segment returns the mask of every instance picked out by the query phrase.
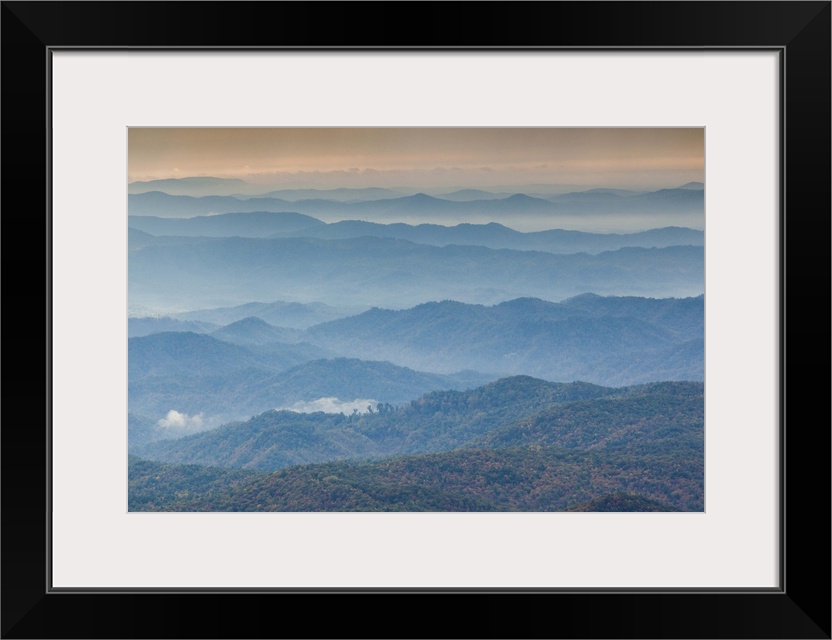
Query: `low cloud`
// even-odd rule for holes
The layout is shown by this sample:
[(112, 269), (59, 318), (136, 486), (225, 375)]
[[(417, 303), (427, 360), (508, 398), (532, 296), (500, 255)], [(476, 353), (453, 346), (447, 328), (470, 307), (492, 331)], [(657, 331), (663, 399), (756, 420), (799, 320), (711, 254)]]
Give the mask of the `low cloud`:
[(161, 419), (157, 422), (157, 426), (163, 428), (183, 432), (193, 432), (202, 431), (217, 426), (218, 422), (218, 418), (205, 418), (203, 414), (191, 415), (174, 410), (169, 410), (165, 417)]
[(305, 402), (298, 402), (283, 408), (292, 411), (302, 413), (322, 412), (329, 413), (340, 413), (351, 414), (355, 411), (365, 414), (368, 410), (368, 406), (375, 410), (378, 401), (370, 399), (357, 399), (350, 401), (342, 401), (335, 397), (324, 397), (316, 400)]

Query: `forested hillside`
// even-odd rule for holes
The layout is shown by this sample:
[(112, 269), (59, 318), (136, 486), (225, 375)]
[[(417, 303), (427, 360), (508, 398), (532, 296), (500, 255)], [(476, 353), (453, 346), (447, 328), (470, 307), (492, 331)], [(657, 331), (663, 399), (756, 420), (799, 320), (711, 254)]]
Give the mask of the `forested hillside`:
[[(213, 497), (222, 508), (236, 501), (242, 510), (353, 510), (455, 510), (454, 505), (476, 510), (564, 510), (614, 492), (630, 492), (681, 510), (701, 510), (704, 462), (703, 386), (699, 383), (659, 383), (612, 390), (582, 383), (557, 384), (526, 377), (507, 378), (468, 392), (433, 392), (400, 408), (380, 404), (370, 413), (354, 415), (273, 411), (201, 434), (137, 446), (136, 454), (155, 461), (286, 472), (278, 475), (260, 476), (254, 485)], [(152, 508), (209, 509), (204, 502), (167, 502), (155, 496)]]
[[(239, 471), (192, 465), (169, 465), (132, 459), (130, 466), (131, 510), (196, 511), (664, 511), (702, 511), (703, 480), (701, 466), (659, 456), (644, 458), (608, 451), (568, 451), (544, 446), (495, 450), (466, 450), (391, 458), (384, 461), (356, 463), (343, 462), (292, 467), (275, 473), (261, 473), (240, 479)], [(618, 497), (626, 491), (627, 498)]]

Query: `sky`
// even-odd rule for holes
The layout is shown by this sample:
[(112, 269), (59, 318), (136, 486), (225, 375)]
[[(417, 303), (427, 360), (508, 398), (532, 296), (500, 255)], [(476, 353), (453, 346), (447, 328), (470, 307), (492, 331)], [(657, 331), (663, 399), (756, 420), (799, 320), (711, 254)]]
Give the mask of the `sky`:
[(130, 128), (128, 132), (128, 182), (203, 176), (240, 179), (269, 188), (292, 187), (303, 188), (422, 187), (426, 189), (450, 187), (484, 188), (511, 185), (573, 185), (647, 190), (679, 186), (691, 181), (704, 182), (704, 128), (243, 128)]

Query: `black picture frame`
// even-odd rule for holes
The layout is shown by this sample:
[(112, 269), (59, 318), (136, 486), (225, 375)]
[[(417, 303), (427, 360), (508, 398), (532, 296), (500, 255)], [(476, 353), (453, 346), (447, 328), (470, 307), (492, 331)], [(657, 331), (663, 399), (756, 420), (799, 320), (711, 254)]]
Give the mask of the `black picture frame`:
[[(4, 356), (2, 360), (2, 508), (0, 632), (4, 638), (440, 637), (703, 638), (830, 638), (830, 432), (829, 428), (830, 228), (830, 2), (751, 2), (276, 3), (258, 2), (2, 2), (2, 55), (2, 283)], [(434, 590), (270, 592), (215, 590), (172, 592), (56, 592), (50, 588), (48, 570), (49, 492), (49, 283), (50, 51), (63, 48), (122, 49), (131, 47), (200, 49), (225, 48), (463, 48), (471, 50), (545, 48), (776, 50), (781, 61), (781, 310), (781, 583), (775, 590), (571, 591), (488, 590), (451, 592)], [(327, 608), (310, 619), (301, 604)], [(391, 618), (401, 622), (396, 629), (380, 623)], [(384, 596), (383, 602), (355, 596)]]

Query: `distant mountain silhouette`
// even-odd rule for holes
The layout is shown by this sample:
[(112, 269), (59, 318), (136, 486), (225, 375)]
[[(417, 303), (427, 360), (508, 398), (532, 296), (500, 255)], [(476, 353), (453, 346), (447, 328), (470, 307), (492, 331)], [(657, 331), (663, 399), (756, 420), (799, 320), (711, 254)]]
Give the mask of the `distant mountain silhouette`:
[(212, 336), (233, 344), (244, 345), (262, 345), (274, 342), (296, 342), (303, 335), (300, 330), (274, 326), (257, 317), (250, 316), (231, 323), (212, 332)]
[(171, 195), (202, 196), (207, 195), (228, 195), (246, 190), (251, 185), (240, 179), (220, 178), (212, 177), (187, 177), (183, 178), (151, 180), (147, 181), (135, 181), (128, 184), (128, 194), (137, 194), (155, 191), (164, 192)]
[(596, 190), (559, 195), (542, 198), (522, 193), (496, 198), (491, 194), (481, 199), (448, 199), (421, 193), (412, 195), (344, 202), (323, 198), (285, 200), (279, 197), (254, 197), (208, 196), (203, 197), (175, 196), (159, 192), (149, 192), (128, 195), (128, 209), (131, 216), (189, 217), (207, 214), (260, 211), (275, 212), (298, 212), (328, 221), (351, 219), (369, 219), (375, 221), (457, 221), (482, 222), (484, 218), (490, 221), (524, 221), (534, 218), (538, 229), (542, 221), (547, 221), (551, 229), (559, 219), (577, 221), (582, 216), (646, 216), (661, 220), (663, 224), (688, 224), (691, 219), (700, 220), (704, 212), (704, 190), (686, 187), (681, 189), (666, 189), (644, 193), (624, 193), (614, 190)]
[(177, 320), (169, 317), (128, 317), (128, 337), (140, 337), (163, 332), (182, 332), (209, 333), (219, 327), (215, 324), (206, 322)]
[(704, 232), (698, 230), (676, 227), (669, 227), (625, 234), (605, 234), (553, 229), (546, 231), (522, 233), (497, 223), (481, 224), (464, 223), (451, 227), (433, 224), (412, 225), (401, 223), (384, 224), (357, 220), (349, 220), (306, 228), (296, 231), (275, 233), (273, 237), (312, 237), (328, 239), (345, 239), (366, 236), (401, 239), (423, 244), (442, 246), (453, 244), (481, 246), (497, 249), (509, 249), (543, 251), (555, 253), (597, 253), (628, 247), (664, 247), (678, 245), (702, 246), (704, 242)]
[(177, 375), (214, 374), (236, 371), (250, 367), (279, 368), (266, 358), (242, 347), (219, 340), (211, 336), (187, 332), (162, 332), (143, 337), (129, 338), (128, 343), (128, 372), (131, 383), (144, 377)]
[(316, 324), (346, 316), (355, 313), (348, 309), (340, 309), (319, 302), (306, 304), (294, 302), (276, 301), (271, 303), (257, 302), (250, 302), (238, 306), (196, 310), (174, 314), (173, 317), (184, 320), (194, 320), (222, 325), (228, 324), (251, 317), (258, 318), (274, 326), (303, 329)]
[(422, 370), (447, 371), (466, 369), (516, 374), (525, 373), (556, 381), (584, 380), (595, 383), (620, 385), (659, 380), (702, 380), (704, 375), (704, 298), (678, 299), (655, 299), (583, 296), (558, 304), (532, 298), (517, 299), (489, 307), (450, 301), (428, 303), (404, 310), (387, 310), (376, 308), (359, 315), (311, 327), (307, 332), (308, 340), (338, 353), (386, 360)]
[(128, 245), (130, 249), (136, 249), (156, 242), (155, 236), (132, 227), (128, 227)]
[(314, 200), (330, 200), (342, 202), (367, 201), (395, 197), (401, 195), (398, 190), (381, 188), (336, 188), (334, 189), (286, 189), (276, 190), (261, 194), (259, 197), (274, 197), (289, 201)]
[[(384, 362), (344, 358), (314, 359), (307, 358), (294, 366), (276, 370), (279, 354), (267, 351), (262, 354), (262, 361), (242, 360), (237, 368), (227, 366), (194, 368), (192, 374), (169, 367), (170, 375), (130, 376), (129, 403), (131, 412), (158, 420), (172, 409), (191, 415), (202, 414), (227, 421), (244, 418), (271, 409), (298, 406), (326, 399), (349, 403), (359, 399), (384, 403), (401, 404), (432, 390), (443, 389), (465, 389), (478, 386), (496, 377), (470, 371), (444, 375), (416, 371)], [(310, 344), (285, 345), (282, 361), (286, 361), (291, 354), (301, 359), (304, 350), (315, 351)], [(158, 368), (152, 372), (158, 375), (162, 370)]]
[(163, 218), (152, 216), (129, 216), (129, 227), (157, 236), (256, 237), (267, 237), (280, 232), (295, 232), (299, 230), (312, 228), (324, 224), (319, 220), (302, 214), (287, 212), (278, 213), (261, 211), (239, 213), (230, 213), (181, 219), (175, 218)]
[(381, 306), (407, 307), (427, 300), (448, 299), (487, 303), (525, 296), (557, 300), (590, 290), (603, 295), (685, 296), (702, 294), (704, 286), (704, 254), (703, 247), (627, 248), (591, 255), (584, 254), (562, 255), (533, 251), (498, 250), (475, 246), (452, 245), (437, 247), (386, 238), (361, 237), (338, 240), (307, 238), (253, 239), (244, 238), (192, 239), (151, 244), (131, 252), (129, 268), (129, 292), (132, 305), (203, 308), (220, 299), (229, 304), (258, 300), (323, 300), (338, 306)]
[(477, 189), (461, 189), (449, 193), (445, 193), (440, 196), (442, 199), (454, 201), (489, 200), (504, 198), (512, 194), (503, 192), (493, 193), (488, 191)]
[(203, 215), (239, 212), (276, 212), (297, 211), (292, 207), (293, 203), (276, 198), (242, 198), (230, 196), (209, 196), (195, 197), (184, 195), (172, 195), (159, 191), (149, 191), (144, 193), (128, 195), (128, 211), (130, 216), (151, 216), (167, 218), (184, 218)]

